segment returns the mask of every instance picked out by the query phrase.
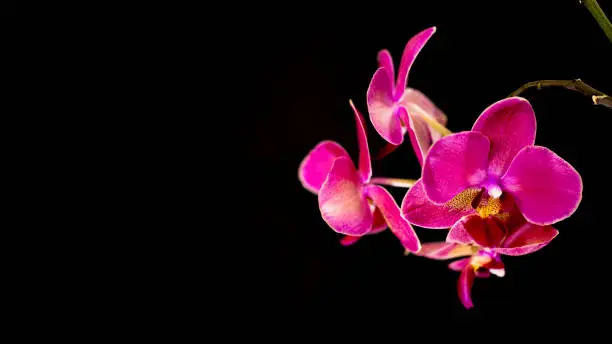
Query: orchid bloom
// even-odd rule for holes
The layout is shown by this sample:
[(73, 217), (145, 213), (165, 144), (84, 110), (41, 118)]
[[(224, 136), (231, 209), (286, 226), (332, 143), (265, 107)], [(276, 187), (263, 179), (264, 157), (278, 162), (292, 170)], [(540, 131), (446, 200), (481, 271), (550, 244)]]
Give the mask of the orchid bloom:
[[(447, 119), (444, 113), (434, 105), (434, 103), (421, 92), (411, 88), (406, 88), (409, 70), (418, 54), (436, 30), (434, 26), (419, 33), (410, 39), (405, 47), (401, 61), (396, 81), (392, 58), (388, 50), (381, 50), (378, 55), (379, 67), (373, 76), (367, 92), (367, 102), (370, 118), (376, 131), (388, 142), (392, 145), (398, 146), (402, 143), (405, 133), (409, 133), (410, 139), (420, 164), (422, 165), (424, 157), (432, 143), (441, 137), (440, 130), (444, 131)], [(436, 130), (431, 126), (436, 126)]]
[(336, 142), (330, 141), (322, 141), (312, 149), (300, 164), (298, 177), (304, 187), (318, 196), (319, 207), (324, 221), (336, 232), (347, 235), (342, 241), (345, 246), (352, 243), (365, 234), (374, 234), (383, 230), (388, 226), (408, 252), (417, 252), (420, 248), (420, 243), (411, 225), (403, 217), (398, 206), (389, 192), (380, 186), (372, 183), (372, 171), (364, 119), (350, 101), (355, 116), (359, 149), (359, 167), (356, 169), (346, 150)]
[(577, 209), (582, 197), (582, 181), (578, 172), (567, 162), (545, 147), (535, 146), (536, 120), (532, 107), (527, 100), (519, 97), (511, 97), (497, 102), (485, 109), (470, 131), (453, 134), (442, 138), (432, 145), (426, 157), (422, 172), (422, 177), (407, 193), (402, 204), (402, 214), (413, 224), (428, 228), (449, 228), (466, 215), (477, 214), (484, 218), (498, 213), (505, 198), (511, 198), (527, 221), (537, 225), (549, 225), (567, 218)]
[(505, 216), (490, 216), (484, 219), (477, 215), (468, 215), (456, 223), (449, 232), (445, 242), (436, 242), (423, 244), (421, 251), (415, 254), (433, 259), (443, 260), (466, 256), (471, 256), (453, 262), (448, 265), (450, 269), (461, 272), (457, 286), (459, 298), (463, 305), (468, 309), (473, 307), (471, 292), (475, 277), (489, 277), (491, 273), (502, 278), (505, 274), (505, 268), (500, 255), (520, 256), (535, 252), (545, 246), (558, 235), (558, 231), (550, 226), (540, 226), (527, 222), (517, 210)]

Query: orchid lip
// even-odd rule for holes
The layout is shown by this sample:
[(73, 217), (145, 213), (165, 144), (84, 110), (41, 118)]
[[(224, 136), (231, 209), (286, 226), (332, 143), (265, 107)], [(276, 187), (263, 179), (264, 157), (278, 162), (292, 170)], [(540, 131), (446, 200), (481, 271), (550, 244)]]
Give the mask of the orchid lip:
[(498, 180), (489, 177), (489, 179), (482, 186), (486, 189), (489, 196), (495, 198), (499, 198), (502, 194), (503, 192)]
[(499, 198), (502, 194), (502, 190), (500, 186), (496, 184), (491, 184), (484, 187), (486, 188), (489, 195), (490, 196), (494, 198)]

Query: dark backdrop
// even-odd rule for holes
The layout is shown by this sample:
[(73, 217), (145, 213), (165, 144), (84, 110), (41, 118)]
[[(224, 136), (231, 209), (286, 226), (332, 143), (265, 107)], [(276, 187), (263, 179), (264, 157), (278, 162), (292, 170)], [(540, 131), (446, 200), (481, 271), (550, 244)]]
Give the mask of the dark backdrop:
[[(295, 323), (307, 325), (325, 319), (341, 327), (359, 327), (391, 319), (406, 322), (420, 318), (441, 324), (450, 320), (464, 321), (477, 329), (487, 319), (503, 325), (515, 320), (537, 330), (539, 320), (558, 322), (600, 319), (597, 314), (609, 308), (608, 262), (610, 233), (607, 188), (611, 110), (593, 105), (588, 97), (562, 89), (533, 90), (523, 94), (534, 106), (538, 122), (536, 144), (548, 147), (572, 164), (581, 173), (584, 183), (583, 201), (574, 216), (556, 225), (561, 234), (543, 250), (523, 257), (505, 257), (507, 275), (503, 278), (477, 279), (473, 291), (474, 310), (464, 310), (457, 297), (456, 284), (458, 273), (448, 270), (445, 263), (412, 256), (405, 257), (399, 243), (389, 231), (365, 238), (350, 248), (339, 245), (340, 236), (329, 228), (320, 217), (315, 196), (302, 188), (297, 178), (297, 167), (308, 151), (322, 139), (339, 141), (356, 160), (357, 148), (354, 122), (348, 102), (350, 97), (367, 118), (365, 95), (370, 80), (377, 66), (376, 54), (381, 48), (389, 49), (397, 66), (407, 39), (429, 26), (437, 26), (437, 32), (419, 55), (409, 75), (409, 85), (426, 93), (448, 116), (451, 131), (468, 130), (484, 108), (505, 97), (525, 82), (542, 79), (581, 79), (608, 94), (612, 93), (612, 46), (586, 9), (574, 1), (553, 1), (476, 2), (404, 1), (397, 4), (379, 2), (333, 7), (257, 6), (259, 13), (243, 20), (237, 68), (244, 82), (240, 92), (250, 97), (246, 107), (237, 106), (249, 153), (240, 165), (252, 177), (247, 185), (250, 213), (247, 245), (252, 248), (244, 261), (246, 267), (239, 293), (247, 292), (248, 308), (265, 318), (261, 310), (289, 320), (305, 316)], [(387, 158), (372, 165), (375, 176), (418, 178), (419, 166), (408, 142)], [(446, 232), (416, 228), (422, 241), (443, 240)], [(384, 143), (367, 121), (371, 151), (377, 151)], [(407, 190), (389, 188), (399, 203)], [(606, 13), (612, 13), (610, 1), (600, 2)]]
[(15, 0), (4, 0), (0, 5), (0, 15), (14, 15), (16, 10), (15, 4)]

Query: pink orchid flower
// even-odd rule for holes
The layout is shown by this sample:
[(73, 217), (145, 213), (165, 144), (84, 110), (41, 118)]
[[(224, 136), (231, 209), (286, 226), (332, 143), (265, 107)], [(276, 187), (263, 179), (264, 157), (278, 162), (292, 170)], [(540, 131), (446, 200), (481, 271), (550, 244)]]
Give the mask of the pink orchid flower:
[(371, 164), (364, 119), (350, 101), (356, 120), (359, 149), (359, 168), (356, 169), (346, 150), (337, 143), (330, 141), (323, 141), (310, 151), (300, 165), (298, 176), (303, 186), (310, 191), (318, 195), (319, 206), (323, 219), (334, 231), (347, 235), (342, 241), (345, 246), (353, 243), (360, 237), (367, 234), (374, 234), (383, 230), (388, 226), (407, 251), (414, 252), (420, 250), (420, 243), (413, 228), (402, 216), (398, 206), (389, 192), (380, 186), (372, 183), (372, 175)]
[(517, 210), (507, 217), (491, 216), (483, 218), (477, 215), (468, 215), (456, 223), (449, 232), (446, 241), (422, 244), (422, 250), (415, 254), (433, 259), (443, 260), (466, 256), (471, 256), (453, 262), (448, 265), (450, 269), (461, 272), (457, 286), (459, 298), (463, 305), (468, 309), (473, 307), (471, 292), (475, 277), (487, 278), (492, 274), (502, 277), (505, 275), (505, 268), (500, 255), (520, 256), (535, 252), (545, 246), (558, 235), (558, 231), (550, 226), (541, 226), (528, 223)]
[(545, 147), (535, 146), (536, 120), (532, 107), (525, 98), (511, 97), (497, 102), (485, 109), (470, 131), (453, 134), (442, 138), (433, 144), (426, 157), (422, 172), (422, 177), (407, 193), (402, 204), (402, 214), (413, 224), (428, 228), (447, 228), (466, 215), (479, 214), (483, 217), (497, 214), (505, 196), (510, 197), (527, 220), (536, 225), (549, 225), (567, 218), (577, 209), (582, 197), (582, 181), (578, 172), (567, 162)]
[[(388, 50), (381, 50), (378, 55), (379, 67), (373, 76), (367, 92), (367, 101), (370, 118), (376, 131), (393, 146), (402, 144), (405, 133), (409, 133), (410, 139), (420, 164), (422, 165), (424, 157), (432, 143), (441, 137), (440, 131), (430, 128), (431, 123), (438, 123), (444, 126), (448, 120), (445, 114), (428, 98), (421, 92), (411, 88), (406, 88), (409, 71), (418, 54), (436, 30), (434, 26), (419, 33), (410, 39), (405, 47), (401, 61), (396, 82), (392, 58)], [(387, 147), (387, 154), (395, 147)]]

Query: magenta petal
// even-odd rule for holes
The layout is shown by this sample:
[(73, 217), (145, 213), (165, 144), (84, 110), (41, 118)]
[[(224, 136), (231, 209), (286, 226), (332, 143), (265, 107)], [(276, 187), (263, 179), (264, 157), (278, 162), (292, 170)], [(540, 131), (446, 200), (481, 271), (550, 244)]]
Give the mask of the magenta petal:
[(373, 221), (373, 216), (368, 202), (364, 194), (364, 188), (359, 175), (350, 159), (345, 157), (342, 157), (335, 160), (327, 177), (320, 190), (318, 199), (321, 212), (323, 218), (329, 226), (337, 232), (344, 234), (357, 236), (365, 234), (371, 229)]
[(477, 132), (462, 132), (444, 137), (432, 145), (426, 157), (422, 175), (424, 189), (429, 199), (435, 203), (442, 204), (449, 201), (460, 192), (472, 186), (476, 186), (483, 182), (487, 175), (486, 171), (490, 142), (485, 136)]
[(376, 130), (386, 141), (395, 145), (401, 144), (403, 140), (403, 134), (400, 119), (394, 108), (393, 91), (390, 87), (392, 81), (389, 78), (387, 71), (383, 68), (379, 68), (375, 73), (369, 86), (367, 94), (367, 103), (369, 115), (373, 125)]
[[(373, 222), (372, 227), (368, 233), (365, 234), (369, 235), (376, 234), (382, 232), (387, 228), (387, 224), (385, 219), (379, 209), (371, 205), (370, 208), (374, 208), (373, 217)], [(352, 245), (359, 240), (363, 236), (355, 236), (345, 235), (341, 240), (341, 245), (346, 246)]]
[(451, 243), (463, 244), (467, 245), (476, 243), (465, 227), (465, 223), (471, 220), (473, 221), (481, 218), (478, 214), (474, 214), (465, 217), (460, 220), (453, 225), (446, 237), (446, 242)]
[(384, 217), (378, 208), (375, 208), (374, 212), (373, 213), (373, 222), (371, 230), (366, 234), (375, 234), (379, 233), (383, 231), (388, 227), (386, 221)]
[(412, 145), (420, 165), (423, 166), (423, 161), (432, 143), (432, 139), (430, 135), (430, 130), (427, 123), (417, 115), (411, 115), (407, 113), (405, 108), (403, 107), (397, 110), (400, 111), (400, 118), (407, 118), (409, 123), (408, 127), (408, 131), (411, 142)]
[(577, 209), (582, 197), (582, 181), (580, 175), (570, 164), (548, 149), (543, 147), (535, 146), (528, 146), (519, 152), (512, 162), (506, 173), (502, 178), (502, 189), (513, 196), (518, 208), (528, 221), (540, 225), (549, 225), (567, 218)]
[(501, 248), (496, 248), (495, 251), (501, 254), (509, 255), (513, 256), (524, 255), (537, 251), (545, 246), (558, 235), (558, 231), (550, 226), (540, 226), (529, 223), (525, 223), (525, 224), (511, 232), (504, 241)]
[(409, 112), (417, 115), (430, 117), (434, 119), (442, 125), (446, 125), (447, 121), (447, 117), (428, 97), (418, 90), (411, 88), (407, 88), (404, 92), (400, 104), (408, 109)]
[(361, 113), (357, 110), (352, 101), (350, 101), (350, 105), (353, 110), (355, 117), (357, 129), (357, 134), (359, 150), (359, 169), (358, 171), (361, 176), (363, 182), (366, 183), (370, 180), (372, 173), (371, 166), (371, 162), (365, 126), (365, 122)]
[(458, 290), (458, 295), (462, 304), (463, 304), (465, 308), (469, 309), (474, 306), (471, 297), (471, 291), (475, 277), (475, 273), (473, 267), (469, 266), (464, 267), (458, 280), (457, 288)]
[(302, 161), (298, 170), (298, 177), (304, 187), (315, 194), (318, 193), (330, 170), (335, 159), (339, 157), (349, 157), (349, 156), (345, 149), (337, 143), (332, 141), (322, 141), (313, 148)]
[(470, 207), (459, 209), (445, 205), (439, 205), (431, 202), (427, 197), (424, 190), (422, 180), (418, 180), (407, 192), (403, 200), (401, 207), (403, 215), (411, 224), (426, 228), (441, 229), (451, 227), (464, 216), (475, 213), (474, 209)]
[(454, 225), (449, 232), (446, 241), (448, 242), (465, 243), (463, 244), (474, 243), (483, 247), (499, 247), (505, 235), (502, 224), (497, 222), (498, 220), (493, 217), (482, 218), (478, 215), (471, 215), (463, 218)]
[(401, 95), (406, 87), (408, 75), (410, 69), (414, 61), (419, 53), (430, 38), (436, 31), (436, 27), (431, 27), (426, 29), (412, 37), (407, 43), (404, 50), (400, 64), (394, 93), (397, 97)]
[(470, 262), (471, 258), (469, 257), (467, 258), (465, 258), (457, 260), (453, 262), (452, 262), (448, 265), (449, 269), (456, 271), (462, 271)]
[(428, 243), (422, 244), (421, 250), (415, 253), (415, 255), (437, 260), (445, 260), (465, 256), (471, 256), (474, 252), (471, 246), (452, 243), (442, 242), (430, 242)]
[(400, 211), (391, 194), (385, 189), (377, 185), (371, 184), (366, 186), (366, 193), (383, 215), (390, 229), (400, 241), (406, 250), (413, 252), (418, 252), (421, 247), (418, 237), (409, 222), (402, 217)]
[(401, 146), (397, 145), (394, 145), (390, 143), (386, 143), (385, 145), (378, 153), (375, 157), (374, 159), (376, 160), (380, 160), (387, 156), (389, 154), (393, 152), (398, 148)]
[(475, 271), (475, 276), (478, 278), (489, 278), (491, 274), (492, 273), (487, 270), (483, 270), (485, 271)]
[(340, 241), (341, 245), (344, 246), (349, 246), (357, 242), (361, 237), (362, 236), (355, 236), (345, 235)]
[(482, 218), (472, 216), (463, 221), (463, 225), (468, 233), (478, 245), (485, 247), (499, 247), (506, 234), (502, 223), (497, 218), (493, 217)]
[(395, 74), (393, 62), (392, 57), (389, 51), (385, 49), (381, 50), (378, 54), (378, 60), (380, 67), (381, 67), (385, 69), (388, 75), (389, 80), (392, 84), (390, 86), (392, 90), (394, 87), (394, 82)]
[(514, 97), (504, 99), (493, 104), (483, 111), (471, 130), (480, 132), (489, 138), (491, 145), (491, 149), (489, 157), (489, 174), (493, 176), (500, 177), (505, 173), (508, 167), (518, 152), (526, 146), (533, 145), (535, 141), (536, 131), (536, 121), (534, 112), (530, 104), (526, 99), (518, 97)]

